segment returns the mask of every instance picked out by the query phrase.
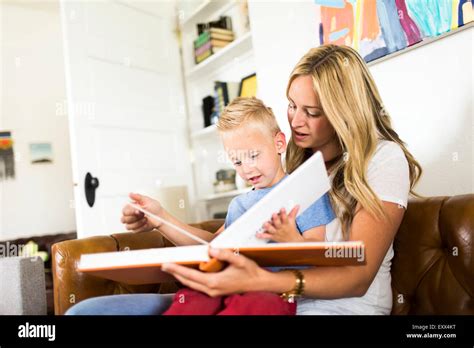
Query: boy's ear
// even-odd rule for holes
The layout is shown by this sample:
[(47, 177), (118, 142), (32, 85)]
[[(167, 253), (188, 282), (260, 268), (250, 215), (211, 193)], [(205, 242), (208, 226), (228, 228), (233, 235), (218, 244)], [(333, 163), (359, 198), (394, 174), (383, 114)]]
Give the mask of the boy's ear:
[(277, 150), (279, 154), (283, 154), (286, 150), (287, 145), (286, 138), (286, 137), (284, 133), (280, 131), (275, 136), (275, 143)]

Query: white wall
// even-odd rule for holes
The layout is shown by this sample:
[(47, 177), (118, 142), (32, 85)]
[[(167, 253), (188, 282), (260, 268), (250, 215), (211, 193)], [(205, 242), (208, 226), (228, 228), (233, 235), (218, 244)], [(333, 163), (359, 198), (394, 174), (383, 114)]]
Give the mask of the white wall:
[[(472, 95), (472, 68), (473, 54), (472, 41), (474, 29), (471, 28), (370, 66), (371, 71), (379, 88), (386, 107), (392, 117), (395, 129), (425, 170), (417, 189), (419, 193), (426, 195), (454, 195), (474, 192), (473, 123)], [(286, 110), (287, 102), (285, 92), (289, 74), (301, 56), (310, 48), (319, 44), (315, 4), (310, 0), (295, 2), (285, 1), (281, 2), (256, 0), (249, 0), (249, 7), (259, 87), (259, 96), (274, 109), (280, 124), (288, 136), (289, 130), (286, 118)]]
[[(1, 80), (2, 86), (0, 124), (0, 129), (11, 130), (13, 134), (16, 163), (16, 179), (0, 182), (0, 240), (6, 240), (33, 235), (41, 235), (75, 230), (75, 215), (70, 203), (73, 197), (68, 131), (66, 114), (57, 111), (57, 104), (61, 105), (65, 99), (65, 88), (61, 30), (58, 6), (57, 2), (23, 3), (2, 2), (0, 6), (1, 12)], [(30, 165), (29, 144), (32, 142), (52, 142), (54, 164)]]

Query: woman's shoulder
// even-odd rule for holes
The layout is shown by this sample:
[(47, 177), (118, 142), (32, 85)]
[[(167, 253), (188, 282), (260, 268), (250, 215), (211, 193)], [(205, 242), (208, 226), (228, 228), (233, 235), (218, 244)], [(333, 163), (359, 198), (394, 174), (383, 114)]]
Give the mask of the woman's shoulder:
[(405, 155), (402, 149), (399, 144), (393, 141), (383, 139), (379, 139), (376, 150), (374, 154), (374, 158), (378, 157), (379, 158), (385, 158), (387, 155), (391, 157), (405, 157)]
[(382, 139), (378, 141), (377, 147), (372, 157), (369, 162), (369, 170), (376, 168), (381, 168), (386, 167), (388, 163), (392, 167), (396, 165), (403, 167), (408, 167), (408, 162), (404, 152), (399, 144), (393, 141), (392, 141)]
[(383, 200), (392, 202), (396, 202), (406, 207), (407, 200), (410, 187), (409, 164), (404, 152), (399, 144), (393, 141), (383, 140), (379, 140), (376, 150), (368, 165), (367, 176), (367, 181), (376, 194)]

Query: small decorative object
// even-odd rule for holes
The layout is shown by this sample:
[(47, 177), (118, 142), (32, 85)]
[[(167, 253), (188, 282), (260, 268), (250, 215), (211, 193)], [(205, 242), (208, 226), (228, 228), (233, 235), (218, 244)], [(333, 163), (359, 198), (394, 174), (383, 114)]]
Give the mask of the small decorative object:
[(231, 191), (236, 189), (235, 179), (236, 175), (236, 171), (233, 169), (222, 169), (216, 172), (216, 180), (214, 183), (214, 191), (215, 193), (219, 193)]
[(227, 215), (227, 212), (217, 212), (213, 214), (213, 219), (225, 219)]
[(30, 146), (31, 163), (34, 164), (39, 164), (46, 163), (48, 164), (53, 163), (52, 147), (50, 143), (31, 143)]
[(223, 29), (232, 30), (232, 21), (231, 17), (227, 16), (219, 16), (221, 17), (217, 20), (206, 23), (199, 23), (197, 24), (198, 36), (207, 30), (208, 30), (212, 28), (216, 28)]
[(39, 247), (37, 243), (33, 241), (29, 241), (26, 245), (24, 245), (20, 252), (19, 256), (26, 257), (40, 257), (43, 261), (44, 262), (48, 261), (49, 257), (49, 256), (48, 252), (44, 251), (39, 251)]
[(202, 99), (202, 108), (204, 119), (204, 127), (208, 127), (212, 124), (211, 119), (212, 113), (213, 115), (214, 105), (214, 98), (211, 96), (206, 96), (206, 97)]
[(240, 97), (256, 97), (257, 93), (257, 78), (255, 73), (245, 77), (241, 80), (239, 94)]
[(11, 178), (13, 179), (15, 176), (15, 166), (13, 146), (13, 142), (11, 132), (7, 131), (2, 131), (4, 132), (0, 132), (0, 180)]

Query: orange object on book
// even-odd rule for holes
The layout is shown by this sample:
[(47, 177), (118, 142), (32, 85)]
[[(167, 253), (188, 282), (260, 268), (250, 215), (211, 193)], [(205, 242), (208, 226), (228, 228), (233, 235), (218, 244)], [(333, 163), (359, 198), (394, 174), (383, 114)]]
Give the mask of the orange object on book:
[(214, 258), (207, 262), (201, 262), (199, 266), (199, 269), (204, 272), (217, 272), (221, 270), (225, 267), (225, 264), (222, 262)]

